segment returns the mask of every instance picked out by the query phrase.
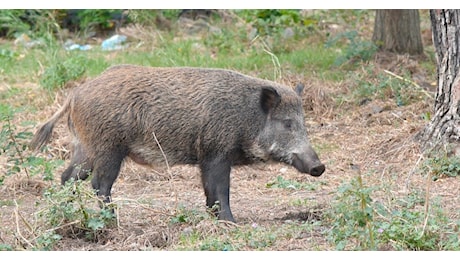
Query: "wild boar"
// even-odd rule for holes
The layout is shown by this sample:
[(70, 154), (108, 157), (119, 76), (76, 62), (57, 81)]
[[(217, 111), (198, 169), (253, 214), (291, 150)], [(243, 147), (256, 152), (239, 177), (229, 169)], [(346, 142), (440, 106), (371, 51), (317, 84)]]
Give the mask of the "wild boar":
[(73, 89), (62, 108), (38, 129), (30, 144), (32, 149), (39, 149), (47, 143), (52, 134), (53, 127), (60, 118), (67, 116), (69, 129), (73, 137), (73, 147), (70, 164), (62, 175), (62, 184), (71, 178), (84, 179), (92, 173), (92, 186), (105, 201), (110, 201), (112, 186), (118, 175), (123, 161), (128, 157), (140, 164), (155, 165), (167, 162), (171, 166), (177, 164), (192, 164), (200, 167), (207, 207), (214, 209), (219, 219), (236, 222), (230, 208), (230, 174), (232, 166), (274, 160), (294, 166), (298, 171), (318, 177), (326, 170), (308, 140), (300, 94), (303, 90), (303, 85), (295, 89), (273, 82), (245, 75), (234, 71), (221, 69), (184, 67), (172, 68), (157, 68), (132, 65), (117, 65), (108, 69), (99, 76)]

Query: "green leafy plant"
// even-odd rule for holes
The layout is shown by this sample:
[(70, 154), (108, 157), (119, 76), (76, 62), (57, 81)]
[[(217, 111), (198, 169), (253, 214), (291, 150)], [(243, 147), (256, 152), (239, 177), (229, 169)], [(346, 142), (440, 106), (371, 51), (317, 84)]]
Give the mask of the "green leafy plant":
[[(53, 184), (44, 191), (42, 199), (36, 202), (35, 206), (40, 209), (33, 214), (37, 217), (35, 223), (30, 222), (19, 213), (22, 221), (27, 227), (31, 237), (26, 238), (18, 232), (22, 240), (26, 242), (27, 249), (34, 250), (54, 250), (56, 245), (63, 237), (78, 238), (95, 242), (105, 235), (108, 230), (115, 225), (115, 205), (103, 203), (95, 194), (94, 190), (87, 183), (80, 180), (76, 181), (71, 179), (64, 185)], [(8, 245), (0, 245), (0, 250), (9, 250)]]
[[(114, 213), (115, 205), (103, 203), (96, 195), (93, 189), (87, 183), (80, 180), (75, 181), (71, 179), (62, 186), (52, 186), (44, 192), (43, 196), (44, 200), (44, 209), (38, 213), (47, 225), (53, 229), (59, 236), (82, 237), (92, 241), (97, 240), (103, 232), (114, 224), (115, 217)], [(49, 235), (52, 238), (57, 236)]]
[(40, 79), (40, 83), (43, 87), (49, 91), (55, 90), (63, 87), (70, 81), (79, 79), (85, 72), (85, 57), (80, 55), (76, 56), (71, 56), (66, 59), (57, 59), (51, 66), (46, 69)]
[(358, 61), (367, 61), (371, 59), (378, 49), (377, 45), (370, 41), (362, 40), (360, 39), (357, 31), (354, 30), (341, 33), (333, 37), (329, 38), (325, 45), (328, 48), (335, 46), (344, 41), (345, 48), (343, 50), (343, 54), (335, 59), (335, 65), (340, 66), (346, 63), (350, 63), (352, 64)]
[(27, 150), (26, 143), (23, 141), (26, 140), (31, 136), (31, 132), (17, 132), (16, 127), (12, 122), (15, 111), (15, 109), (8, 105), (0, 104), (0, 120), (3, 124), (0, 134), (0, 155), (6, 155), (8, 159), (7, 158), (7, 163), (10, 163), (6, 173), (8, 175), (20, 172), (23, 168), (24, 169), (27, 176), (29, 176), (27, 169), (22, 167), (26, 162), (25, 154), (23, 153)]
[(368, 249), (372, 250), (376, 249), (375, 234), (375, 228), (373, 225), (374, 216), (371, 195), (374, 188), (364, 187), (362, 179), (360, 174), (350, 182), (339, 187), (337, 194), (337, 204), (333, 206), (333, 212), (329, 212), (332, 219), (332, 228), (329, 232), (329, 238), (334, 242), (337, 250), (342, 250), (349, 249), (348, 246), (351, 241), (358, 243), (358, 250), (364, 250)]
[(446, 153), (437, 152), (439, 153), (432, 154), (429, 158), (425, 160), (421, 168), (421, 171), (431, 175), (433, 180), (437, 180), (441, 178), (448, 177), (455, 177), (460, 175), (460, 159), (456, 156), (450, 156)]
[(96, 30), (98, 29), (102, 30), (115, 29), (117, 25), (122, 19), (126, 19), (125, 15), (123, 14), (123, 10), (119, 9), (82, 9), (84, 10), (79, 10), (76, 14), (79, 19), (79, 26), (81, 31)]
[(56, 231), (52, 230), (50, 231), (46, 231), (38, 236), (35, 241), (34, 249), (39, 250), (49, 251), (53, 250), (53, 246), (57, 243), (62, 239), (62, 236), (56, 233)]
[(3, 9), (1, 10), (0, 11), (0, 29), (4, 32), (6, 36), (10, 37), (14, 35), (15, 33), (26, 32), (30, 30), (30, 25), (20, 18), (26, 15), (26, 10), (20, 9)]
[[(398, 250), (458, 250), (460, 239), (456, 231), (459, 227), (459, 223), (448, 218), (439, 203), (426, 201), (426, 196), (419, 192), (412, 192), (404, 199), (395, 199), (395, 205), (385, 205), (380, 201), (372, 199), (372, 194), (378, 187), (365, 187), (360, 175), (348, 183), (344, 184), (339, 187), (338, 193), (330, 211), (325, 214), (327, 221), (331, 221), (332, 228), (326, 232), (329, 240), (335, 244), (337, 250), (379, 250), (383, 249)], [(425, 203), (430, 203), (429, 207)]]
[[(302, 28), (304, 24), (304, 20), (300, 14), (300, 10), (286, 9), (264, 9), (260, 10), (241, 10), (236, 12), (249, 23), (251, 23), (256, 30), (257, 28), (257, 33), (261, 36), (272, 35), (280, 32), (288, 27), (297, 27)], [(311, 19), (306, 19), (305, 22), (306, 24), (311, 25), (312, 23)]]
[(205, 219), (210, 219), (212, 215), (208, 214), (202, 214), (202, 213), (195, 210), (188, 209), (182, 206), (179, 206), (177, 211), (171, 220), (171, 224), (184, 223), (195, 224)]
[(450, 219), (446, 214), (442, 204), (439, 202), (438, 198), (434, 198), (428, 201), (425, 192), (420, 192), (416, 190), (408, 194), (406, 198), (397, 199), (391, 211), (387, 210), (379, 210), (384, 219), (377, 222), (379, 238), (382, 244), (386, 243), (396, 250), (458, 250), (460, 247), (460, 237), (458, 237), (458, 231), (460, 222)]
[[(43, 179), (47, 181), (50, 181), (54, 179), (54, 170), (63, 164), (63, 160), (46, 160), (32, 155), (28, 149), (28, 144), (33, 134), (32, 132), (25, 130), (18, 129), (17, 125), (12, 122), (13, 118), (17, 110), (8, 105), (0, 104), (0, 120), (3, 124), (0, 134), (0, 155), (3, 155), (7, 157), (7, 166), (5, 175), (0, 175), (0, 184), (4, 182), (5, 177), (14, 174), (25, 174), (27, 178), (41, 174)], [(31, 124), (30, 122), (22, 122), (24, 123)]]
[[(269, 248), (274, 245), (280, 236), (291, 235), (291, 231), (286, 231), (290, 234), (283, 234), (283, 231), (280, 231), (278, 227), (275, 229), (271, 229), (256, 225), (258, 224), (236, 226), (231, 228), (222, 228), (222, 226), (216, 224), (204, 222), (203, 225), (211, 225), (206, 227), (207, 231), (205, 235), (200, 228), (190, 228), (189, 232), (182, 233), (180, 237), (179, 250), (198, 250), (215, 251), (252, 250), (262, 250), (266, 248)], [(209, 228), (213, 230), (213, 232), (209, 232)]]
[(426, 93), (421, 93), (421, 90), (412, 84), (412, 82), (402, 77), (389, 72), (388, 71), (384, 72), (376, 71), (373, 66), (366, 66), (361, 74), (352, 73), (350, 76), (356, 82), (353, 86), (349, 94), (348, 94), (352, 102), (360, 104), (364, 101), (377, 99), (384, 100), (394, 100), (394, 103), (398, 106), (405, 106), (414, 102), (415, 101), (419, 101), (426, 97)]
[(39, 9), (7, 9), (3, 10), (0, 10), (0, 30), (4, 30), (7, 37), (13, 37), (17, 38), (25, 34), (33, 40), (39, 40), (43, 43), (46, 44), (54, 41), (54, 36), (60, 31), (60, 27), (57, 21), (60, 12), (59, 10)]

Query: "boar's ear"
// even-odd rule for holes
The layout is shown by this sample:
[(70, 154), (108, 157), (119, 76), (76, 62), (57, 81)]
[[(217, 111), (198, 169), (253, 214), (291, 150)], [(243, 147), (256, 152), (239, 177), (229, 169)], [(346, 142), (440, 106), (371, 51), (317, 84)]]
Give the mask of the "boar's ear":
[(266, 113), (270, 112), (273, 109), (280, 103), (281, 98), (279, 94), (274, 88), (270, 87), (263, 87), (261, 93), (260, 101), (262, 109)]
[(298, 83), (298, 84), (295, 89), (296, 93), (300, 96), (301, 96), (304, 89), (304, 85), (302, 83)]

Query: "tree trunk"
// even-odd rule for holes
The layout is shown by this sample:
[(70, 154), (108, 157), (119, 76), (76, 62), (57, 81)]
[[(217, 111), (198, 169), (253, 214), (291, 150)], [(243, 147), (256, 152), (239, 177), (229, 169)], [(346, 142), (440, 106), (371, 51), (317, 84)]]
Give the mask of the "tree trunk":
[(438, 147), (442, 147), (448, 144), (454, 144), (455, 150), (458, 150), (460, 137), (460, 76), (459, 72), (460, 64), (460, 30), (460, 10), (430, 10), (430, 14), (433, 36), (433, 40), (436, 51), (437, 64), (438, 86), (437, 92), (435, 97), (434, 114), (430, 122), (416, 137), (425, 145), (425, 149)]
[(398, 10), (392, 9), (388, 10), (382, 9), (377, 9), (372, 40), (382, 50), (403, 54), (407, 53), (414, 55), (423, 54), (423, 45), (421, 37), (419, 10)]

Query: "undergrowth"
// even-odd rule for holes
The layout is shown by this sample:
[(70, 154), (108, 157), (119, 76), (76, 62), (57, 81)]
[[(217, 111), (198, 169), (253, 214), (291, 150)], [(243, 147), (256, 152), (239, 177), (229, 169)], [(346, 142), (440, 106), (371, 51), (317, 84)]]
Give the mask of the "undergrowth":
[(44, 181), (52, 181), (53, 179), (55, 169), (63, 164), (63, 160), (48, 160), (37, 156), (30, 152), (28, 148), (28, 144), (33, 134), (30, 130), (34, 122), (29, 122), (25, 121), (18, 125), (14, 122), (14, 117), (15, 113), (19, 113), (20, 109), (16, 109), (6, 104), (0, 104), (0, 122), (2, 122), (2, 127), (0, 130), (0, 155), (6, 159), (6, 165), (3, 166), (5, 171), (0, 174), (0, 184), (2, 184), (6, 177), (13, 175), (24, 175), (29, 179), (34, 176), (40, 175)]
[[(423, 162), (420, 170), (421, 174), (431, 176), (432, 180), (436, 181), (443, 178), (454, 177), (458, 177), (460, 174), (460, 159), (452, 151), (448, 151), (441, 149), (440, 150), (432, 151), (427, 154), (427, 158)], [(452, 149), (448, 147), (447, 149)]]
[(404, 198), (395, 198), (391, 200), (396, 203), (388, 205), (379, 200), (373, 200), (373, 192), (382, 188), (377, 186), (367, 187), (360, 174), (349, 182), (341, 185), (331, 206), (325, 215), (332, 228), (325, 233), (337, 250), (410, 250), (433, 251), (458, 250), (460, 245), (460, 239), (455, 231), (459, 229), (460, 222), (448, 216), (437, 199), (427, 200), (427, 196), (422, 192), (414, 191)]

